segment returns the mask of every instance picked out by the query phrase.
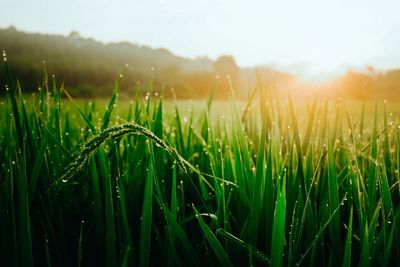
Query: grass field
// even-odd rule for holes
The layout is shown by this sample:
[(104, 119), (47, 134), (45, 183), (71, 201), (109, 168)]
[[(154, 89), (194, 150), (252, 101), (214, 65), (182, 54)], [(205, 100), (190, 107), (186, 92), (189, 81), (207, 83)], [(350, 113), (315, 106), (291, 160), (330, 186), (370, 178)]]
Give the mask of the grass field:
[(248, 102), (236, 102), (233, 94), (229, 102), (213, 103), (212, 98), (203, 102), (165, 101), (149, 89), (149, 94), (117, 105), (119, 80), (110, 101), (75, 101), (67, 97), (65, 92), (52, 80), (44, 84), (41, 91), (26, 101), (17, 83), (8, 72), (8, 89), (0, 104), (0, 266), (270, 266), (400, 266), (400, 107), (400, 103), (349, 102), (319, 98), (302, 101), (275, 98), (268, 88), (257, 87)]

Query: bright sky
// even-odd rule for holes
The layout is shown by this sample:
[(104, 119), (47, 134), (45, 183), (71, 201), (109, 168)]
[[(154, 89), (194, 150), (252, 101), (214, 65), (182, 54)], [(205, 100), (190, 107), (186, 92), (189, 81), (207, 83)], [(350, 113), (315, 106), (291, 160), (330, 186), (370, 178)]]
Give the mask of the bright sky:
[(362, 66), (371, 65), (380, 68), (400, 67), (400, 0), (263, 0), (249, 0), (245, 1), (227, 0), (92, 0), (0, 0), (0, 27), (7, 27), (13, 25), (22, 30), (35, 32), (68, 34), (72, 30), (77, 30), (84, 36), (108, 42), (125, 40), (155, 47), (164, 47), (179, 55), (193, 57), (207, 55), (213, 59), (222, 54), (232, 54), (240, 66), (251, 66), (259, 64), (277, 64), (287, 66), (305, 65), (317, 72), (336, 71), (344, 66)]

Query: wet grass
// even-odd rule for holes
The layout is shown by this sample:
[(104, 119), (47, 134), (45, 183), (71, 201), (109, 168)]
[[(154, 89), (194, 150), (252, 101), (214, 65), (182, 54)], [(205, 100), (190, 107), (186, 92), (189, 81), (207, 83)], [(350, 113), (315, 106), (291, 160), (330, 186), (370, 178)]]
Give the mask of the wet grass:
[(149, 89), (147, 96), (136, 96), (132, 102), (121, 107), (117, 103), (121, 80), (116, 83), (113, 95), (107, 105), (72, 100), (62, 87), (46, 77), (41, 91), (25, 101), (18, 84), (6, 66), (8, 89), (1, 105), (0, 152), (0, 250), (2, 266), (200, 266), (341, 266), (400, 266), (400, 186), (400, 127), (399, 104), (373, 103), (347, 103), (319, 98), (306, 102), (274, 98), (269, 90), (259, 85), (246, 103), (238, 103), (232, 94), (229, 103), (214, 103), (212, 98), (196, 105), (164, 100)]

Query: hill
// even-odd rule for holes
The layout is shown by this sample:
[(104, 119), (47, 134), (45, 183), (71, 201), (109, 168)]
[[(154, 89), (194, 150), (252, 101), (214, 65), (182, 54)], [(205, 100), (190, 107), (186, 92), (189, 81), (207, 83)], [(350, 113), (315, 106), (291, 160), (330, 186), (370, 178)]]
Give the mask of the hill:
[[(173, 88), (179, 98), (199, 98), (207, 96), (211, 90), (215, 87), (215, 97), (220, 98), (227, 98), (229, 89), (226, 77), (230, 77), (234, 88), (247, 88), (255, 85), (255, 70), (241, 69), (237, 66), (233, 57), (224, 55), (214, 61), (206, 57), (191, 59), (178, 56), (163, 48), (156, 49), (128, 42), (108, 43), (103, 43), (90, 38), (84, 38), (77, 32), (71, 32), (69, 36), (19, 32), (14, 26), (6, 29), (0, 29), (0, 49), (6, 51), (9, 64), (13, 72), (17, 77), (25, 91), (35, 91), (42, 82), (45, 67), (49, 75), (55, 75), (58, 82), (63, 82), (68, 89), (74, 96), (83, 97), (100, 97), (109, 95), (119, 74), (125, 69), (124, 87), (125, 92), (133, 93), (138, 90), (147, 90), (146, 86), (152, 79), (156, 90), (165, 90), (166, 96), (170, 96), (170, 88)], [(276, 76), (274, 71), (264, 67), (262, 73), (266, 73), (265, 78), (269, 80), (282, 78), (287, 76)], [(0, 84), (4, 88), (4, 77), (1, 76)], [(248, 94), (242, 90), (241, 94)]]

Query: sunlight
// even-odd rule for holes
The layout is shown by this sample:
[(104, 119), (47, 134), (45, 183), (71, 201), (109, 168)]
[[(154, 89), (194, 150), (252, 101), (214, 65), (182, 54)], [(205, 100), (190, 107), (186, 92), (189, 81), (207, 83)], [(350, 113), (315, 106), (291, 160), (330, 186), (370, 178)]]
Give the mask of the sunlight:
[[(223, 54), (233, 55), (239, 66), (247, 67), (277, 63), (289, 70), (288, 65), (307, 63), (314, 71), (318, 70), (324, 72), (337, 69), (344, 65), (364, 66), (371, 65), (381, 68), (393, 67), (400, 64), (400, 56), (395, 52), (400, 43), (397, 26), (400, 22), (397, 10), (400, 10), (399, 2), (391, 0), (377, 1), (344, 0), (330, 1), (307, 0), (301, 1), (266, 1), (254, 0), (246, 2), (222, 0), (212, 1), (176, 0), (167, 2), (158, 0), (136, 3), (125, 0), (118, 0), (99, 2), (94, 0), (76, 1), (71, 5), (59, 0), (49, 2), (44, 0), (24, 2), (24, 9), (14, 9), (21, 0), (7, 2), (4, 7), (5, 12), (0, 18), (0, 26), (14, 25), (24, 30), (67, 34), (75, 28), (84, 36), (90, 36), (105, 42), (126, 40), (155, 47), (164, 47), (176, 54), (188, 57), (209, 56), (212, 60)], [(31, 14), (37, 14), (41, 19), (33, 18)], [(96, 11), (87, 13), (91, 8)]]
[(149, 0), (143, 1), (121, 0), (0, 0), (0, 163), (0, 266), (122, 266), (277, 266), (400, 266), (400, 15), (400, 0)]

